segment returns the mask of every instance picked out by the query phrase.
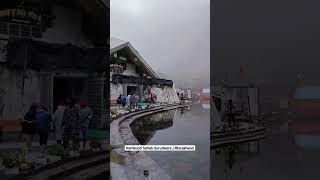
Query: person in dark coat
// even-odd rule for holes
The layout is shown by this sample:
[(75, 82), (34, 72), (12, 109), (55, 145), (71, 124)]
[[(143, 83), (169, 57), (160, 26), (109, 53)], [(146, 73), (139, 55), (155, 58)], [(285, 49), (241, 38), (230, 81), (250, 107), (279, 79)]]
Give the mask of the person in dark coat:
[(21, 123), (22, 123), (22, 128), (21, 130), (24, 135), (25, 133), (26, 139), (26, 145), (28, 150), (31, 150), (32, 146), (32, 143), (34, 135), (36, 132), (36, 128), (34, 122), (36, 118), (36, 116), (38, 105), (37, 103), (33, 103), (30, 107), (28, 111), (25, 115), (24, 118)]
[(120, 108), (121, 105), (121, 102), (122, 94), (120, 94), (117, 99), (117, 104)]
[(229, 127), (234, 127), (235, 125), (235, 121), (234, 112), (235, 106), (233, 104), (232, 100), (230, 99), (229, 98), (227, 107), (228, 109), (228, 119)]
[(79, 110), (76, 106), (75, 100), (72, 98), (68, 98), (66, 102), (67, 105), (65, 110), (64, 113), (62, 122), (63, 132), (62, 136), (63, 138), (63, 143), (64, 149), (67, 149), (69, 145), (69, 141), (72, 140), (73, 150), (77, 150), (79, 153), (80, 143), (79, 139), (80, 133), (80, 125), (79, 114)]

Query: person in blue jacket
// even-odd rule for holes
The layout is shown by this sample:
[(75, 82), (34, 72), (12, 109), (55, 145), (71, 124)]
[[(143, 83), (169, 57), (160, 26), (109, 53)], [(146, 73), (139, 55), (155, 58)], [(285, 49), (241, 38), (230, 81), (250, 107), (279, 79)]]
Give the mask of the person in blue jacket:
[(36, 125), (37, 131), (40, 138), (40, 143), (39, 141), (41, 148), (41, 152), (44, 152), (46, 147), (50, 130), (50, 124), (52, 120), (52, 116), (51, 115), (45, 107), (42, 106), (37, 109), (37, 114), (36, 112), (34, 124)]
[(123, 109), (126, 105), (126, 101), (127, 101), (125, 96), (122, 95), (121, 98), (121, 102)]

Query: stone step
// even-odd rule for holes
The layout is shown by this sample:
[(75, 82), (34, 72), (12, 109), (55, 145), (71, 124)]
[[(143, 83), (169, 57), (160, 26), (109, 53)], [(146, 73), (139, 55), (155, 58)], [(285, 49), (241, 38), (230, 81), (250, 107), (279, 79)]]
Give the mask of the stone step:
[(261, 135), (250, 137), (238, 139), (229, 140), (220, 142), (212, 142), (210, 143), (211, 149), (215, 149), (225, 146), (244, 143), (255, 141), (257, 141), (265, 138), (270, 134), (263, 134)]
[(107, 177), (110, 177), (110, 168), (109, 163), (104, 163), (97, 166), (94, 166), (90, 168), (82, 170), (68, 176), (62, 177), (58, 179), (65, 180), (94, 180), (105, 179), (103, 180), (110, 179)]
[(257, 128), (248, 129), (244, 129), (240, 131), (234, 131), (222, 133), (211, 133), (211, 139), (218, 138), (228, 137), (232, 136), (236, 136), (246, 134), (260, 132), (264, 132), (266, 129), (263, 127), (255, 127)]
[(214, 142), (214, 141), (217, 142), (228, 140), (237, 139), (249, 137), (255, 136), (263, 134), (265, 134), (265, 131), (257, 131), (255, 132), (245, 133), (231, 136), (227, 136), (216, 138), (211, 138), (211, 141)]
[[(91, 170), (90, 172), (92, 173), (92, 169), (98, 167), (104, 166), (105, 167), (108, 165), (109, 161), (109, 159), (105, 158), (108, 156), (106, 155), (102, 155), (97, 157), (96, 157), (89, 159), (88, 159), (85, 161), (78, 161), (71, 163), (69, 163), (59, 167), (60, 168), (55, 169), (56, 172), (52, 175), (48, 176), (48, 180), (51, 180), (62, 179), (65, 177), (73, 177), (73, 175), (78, 173), (81, 172), (87, 172), (87, 170)], [(97, 172), (95, 172), (100, 174), (101, 169), (100, 171)]]
[(97, 166), (99, 166), (103, 164), (108, 164), (109, 162), (109, 155), (108, 151), (102, 151), (100, 152), (94, 153), (90, 153), (76, 157), (63, 160), (50, 164), (47, 165), (32, 172), (30, 172), (26, 174), (21, 174), (17, 176), (12, 178), (12, 180), (47, 180), (60, 179), (61, 177), (65, 177), (73, 174), (80, 171)]

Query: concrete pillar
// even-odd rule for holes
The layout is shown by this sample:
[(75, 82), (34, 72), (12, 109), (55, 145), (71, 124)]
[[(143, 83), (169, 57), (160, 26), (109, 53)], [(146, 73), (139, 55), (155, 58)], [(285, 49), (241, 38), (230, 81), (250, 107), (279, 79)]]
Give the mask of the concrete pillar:
[(91, 73), (89, 74), (88, 83), (88, 104), (91, 109), (92, 109), (93, 115), (92, 119), (90, 123), (90, 127), (100, 129), (98, 128), (103, 128), (104, 124), (106, 123), (105, 114), (106, 105), (104, 102), (104, 84), (105, 80), (103, 74), (104, 73)]

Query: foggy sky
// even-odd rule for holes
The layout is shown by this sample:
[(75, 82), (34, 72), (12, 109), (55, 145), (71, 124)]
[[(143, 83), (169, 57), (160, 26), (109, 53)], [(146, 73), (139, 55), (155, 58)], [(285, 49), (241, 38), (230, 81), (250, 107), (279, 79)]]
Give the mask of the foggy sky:
[(213, 65), (211, 70), (215, 79), (225, 79), (227, 71), (229, 78), (237, 81), (239, 77), (241, 63), (246, 69), (247, 78), (251, 81), (269, 86), (268, 90), (271, 94), (282, 93), (286, 92), (287, 88), (293, 87), (297, 81), (297, 75), (301, 73), (303, 81), (307, 84), (320, 84), (320, 20), (319, 22), (320, 13), (319, 8), (320, 2), (313, 0), (265, 0), (261, 1), (251, 0), (216, 0), (212, 12), (212, 50)]
[(210, 83), (210, 0), (111, 0), (111, 19), (111, 37), (122, 39), (131, 43), (154, 70), (165, 74), (170, 78), (174, 80), (176, 84), (188, 84), (196, 86), (208, 87)]

